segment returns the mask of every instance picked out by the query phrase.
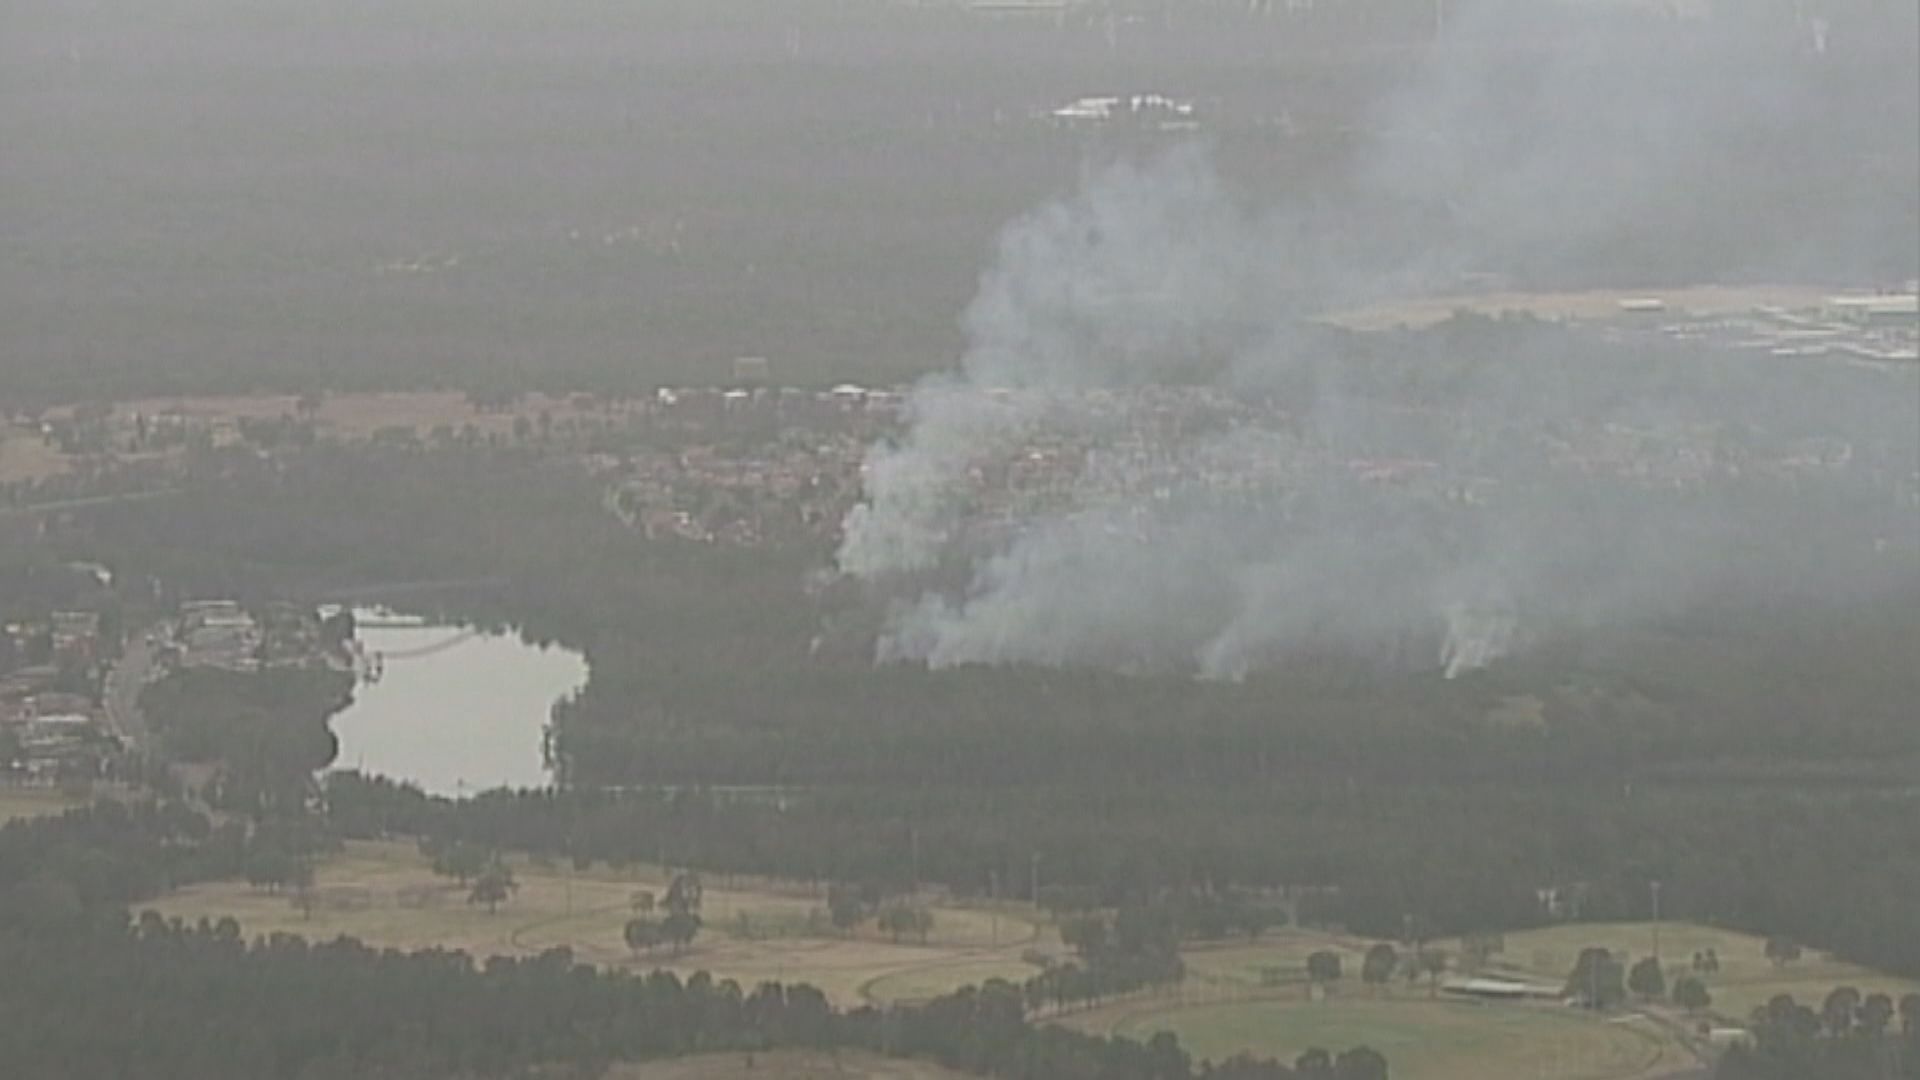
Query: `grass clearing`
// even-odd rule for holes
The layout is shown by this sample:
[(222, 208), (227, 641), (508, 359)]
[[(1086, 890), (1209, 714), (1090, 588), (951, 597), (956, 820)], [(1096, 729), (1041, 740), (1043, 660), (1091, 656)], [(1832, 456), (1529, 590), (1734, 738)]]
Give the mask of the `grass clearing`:
[(652, 1063), (617, 1065), (604, 1074), (603, 1080), (959, 1080), (964, 1075), (921, 1061), (883, 1058), (859, 1052), (784, 1051), (754, 1054), (736, 1053), (706, 1055)]
[(1398, 1080), (1484, 1080), (1489, 1077), (1548, 1078), (1555, 1080), (1628, 1080), (1687, 1065), (1692, 1059), (1647, 1021), (1610, 1022), (1574, 1013), (1557, 1006), (1490, 1006), (1402, 997), (1371, 998), (1343, 997), (1321, 1002), (1274, 1000), (1174, 1006), (1124, 1017), (1107, 1029), (1113, 1033), (1144, 1039), (1161, 1030), (1173, 1031), (1196, 1058), (1222, 1059), (1243, 1051), (1288, 1061), (1314, 1046), (1336, 1052), (1363, 1044), (1385, 1053)]
[(1799, 309), (1821, 307), (1830, 291), (1808, 286), (1758, 284), (1745, 286), (1712, 285), (1640, 290), (1590, 290), (1559, 292), (1498, 291), (1392, 300), (1322, 316), (1324, 322), (1354, 330), (1385, 330), (1401, 326), (1416, 329), (1442, 323), (1461, 310), (1489, 316), (1523, 313), (1550, 320), (1620, 318), (1622, 301), (1649, 298), (1662, 300), (1668, 312), (1688, 312), (1701, 315), (1743, 313), (1765, 305)]
[(56, 789), (0, 786), (0, 826), (14, 819), (56, 814), (85, 804), (85, 801), (68, 797)]
[(995, 958), (991, 959), (968, 959), (949, 964), (914, 967), (878, 977), (861, 988), (862, 997), (878, 1003), (915, 1002), (935, 997), (958, 986), (983, 984), (995, 978), (1019, 984), (1038, 972), (1038, 968), (1016, 959)]
[(667, 876), (655, 868), (571, 870), (510, 859), (519, 888), (495, 915), (466, 902), (466, 889), (432, 873), (427, 861), (407, 844), (355, 842), (316, 868), (317, 906), (308, 918), (287, 897), (228, 881), (189, 887), (146, 906), (168, 918), (235, 917), (250, 937), (285, 931), (319, 941), (347, 935), (382, 947), (461, 949), (477, 957), (532, 954), (566, 946), (583, 962), (636, 969), (705, 970), (748, 987), (765, 980), (810, 982), (840, 1004), (860, 1004), (868, 991), (896, 998), (930, 996), (982, 980), (982, 972), (1023, 977), (1032, 970), (1018, 958), (1040, 933), (1035, 924), (1018, 914), (937, 905), (928, 941), (895, 943), (868, 927), (848, 937), (827, 929), (824, 898), (802, 888), (735, 883), (708, 875), (701, 914), (706, 926), (691, 948), (678, 956), (665, 947), (635, 956), (623, 942), (637, 889), (664, 895)]
[(1357, 981), (1364, 956), (1363, 951), (1319, 933), (1296, 930), (1280, 930), (1264, 934), (1259, 940), (1242, 944), (1214, 944), (1186, 950), (1181, 953), (1191, 979), (1237, 987), (1254, 988), (1268, 984), (1270, 974), (1284, 982), (1304, 980), (1308, 956), (1316, 952), (1328, 950), (1341, 958), (1343, 977)]
[[(1779, 993), (1789, 993), (1804, 1004), (1816, 1005), (1835, 987), (1849, 984), (1868, 994), (1881, 990), (1896, 998), (1920, 990), (1920, 983), (1889, 976), (1809, 949), (1802, 960), (1777, 968), (1764, 956), (1764, 937), (1686, 923), (1661, 923), (1659, 930), (1661, 956), (1670, 984), (1689, 972), (1692, 954), (1710, 949), (1717, 953), (1722, 970), (1703, 977), (1713, 998), (1712, 1011), (1733, 1021), (1743, 1020), (1751, 1010)], [(1583, 947), (1596, 946), (1637, 958), (1653, 954), (1653, 927), (1651, 923), (1614, 923), (1610, 924), (1574, 924), (1507, 935), (1505, 953), (1495, 959), (1499, 965), (1551, 982), (1563, 981)]]

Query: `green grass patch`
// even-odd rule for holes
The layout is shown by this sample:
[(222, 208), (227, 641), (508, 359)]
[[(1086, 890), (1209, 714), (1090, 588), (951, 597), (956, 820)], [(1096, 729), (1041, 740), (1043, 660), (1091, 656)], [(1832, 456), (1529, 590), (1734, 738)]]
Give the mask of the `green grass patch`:
[(1244, 1051), (1288, 1061), (1316, 1046), (1335, 1052), (1363, 1044), (1386, 1054), (1396, 1080), (1484, 1080), (1495, 1077), (1565, 1080), (1631, 1080), (1686, 1063), (1686, 1054), (1645, 1021), (1607, 1022), (1552, 1006), (1520, 1007), (1387, 999), (1317, 1001), (1252, 1001), (1173, 1007), (1157, 1012), (1136, 1013), (1114, 1026), (1114, 1033), (1144, 1039), (1161, 1030), (1173, 1031), (1195, 1057), (1219, 1060)]

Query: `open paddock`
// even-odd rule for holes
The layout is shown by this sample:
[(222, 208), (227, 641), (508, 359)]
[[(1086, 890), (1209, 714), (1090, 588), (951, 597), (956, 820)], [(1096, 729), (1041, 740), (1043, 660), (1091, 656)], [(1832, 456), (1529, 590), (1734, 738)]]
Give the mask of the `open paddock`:
[(1343, 978), (1357, 982), (1365, 952), (1348, 942), (1337, 941), (1323, 934), (1294, 930), (1272, 931), (1251, 942), (1210, 944), (1186, 949), (1182, 954), (1190, 980), (1250, 989), (1280, 983), (1305, 982), (1308, 956), (1320, 951), (1330, 951), (1341, 959)]
[(72, 798), (54, 788), (7, 786), (0, 786), (0, 825), (17, 818), (25, 818), (59, 813), (85, 804), (83, 800)]
[(1221, 1060), (1243, 1051), (1290, 1062), (1307, 1049), (1322, 1048), (1335, 1053), (1358, 1045), (1370, 1046), (1388, 1057), (1395, 1080), (1485, 1080), (1490, 1077), (1543, 1078), (1550, 1080), (1631, 1080), (1662, 1075), (1693, 1063), (1690, 1055), (1651, 1022), (1633, 1017), (1613, 1020), (1596, 1018), (1556, 1005), (1497, 1006), (1428, 1000), (1424, 993), (1368, 997), (1351, 988), (1327, 1000), (1310, 1002), (1296, 996), (1214, 1002), (1148, 999), (1082, 1014), (1069, 1022), (1082, 1029), (1145, 1039), (1160, 1031), (1172, 1031), (1196, 1059)]
[[(1808, 949), (1802, 959), (1779, 967), (1766, 958), (1764, 937), (1688, 923), (1661, 923), (1660, 951), (1669, 984), (1690, 972), (1693, 953), (1713, 950), (1719, 958), (1720, 972), (1701, 975), (1712, 997), (1711, 1012), (1736, 1022), (1777, 994), (1786, 993), (1815, 1008), (1835, 986), (1850, 985), (1864, 993), (1885, 992), (1894, 998), (1920, 989), (1920, 983), (1887, 975)], [(1599, 946), (1636, 959), (1653, 954), (1653, 928), (1651, 923), (1568, 924), (1506, 935), (1505, 952), (1495, 960), (1500, 967), (1547, 981), (1560, 982), (1572, 970), (1580, 949)]]
[(347, 935), (382, 947), (460, 949), (476, 957), (534, 954), (565, 946), (582, 962), (639, 970), (707, 971), (749, 987), (763, 980), (811, 982), (841, 1005), (932, 996), (994, 976), (1022, 980), (1035, 969), (1019, 958), (1041, 935), (1035, 923), (1015, 912), (934, 905), (934, 925), (924, 944), (909, 936), (897, 944), (869, 924), (846, 936), (833, 930), (824, 915), (825, 900), (800, 889), (722, 885), (713, 875), (706, 878), (701, 913), (705, 928), (683, 953), (662, 947), (635, 954), (622, 939), (625, 923), (634, 916), (636, 892), (664, 896), (669, 877), (657, 868), (571, 870), (510, 859), (519, 888), (495, 914), (468, 902), (465, 888), (433, 874), (427, 860), (405, 844), (355, 842), (317, 867), (311, 913), (297, 909), (289, 895), (226, 881), (188, 887), (146, 906), (167, 918), (235, 917), (249, 937), (285, 931), (319, 941)]
[(923, 1061), (884, 1058), (858, 1052), (780, 1051), (776, 1052), (711, 1054), (658, 1062), (617, 1065), (604, 1074), (603, 1080), (960, 1080), (963, 1075)]
[(1524, 315), (1555, 321), (1610, 319), (1630, 312), (1626, 305), (1645, 300), (1659, 300), (1665, 312), (1707, 316), (1745, 313), (1761, 307), (1804, 309), (1821, 307), (1833, 291), (1804, 285), (1755, 285), (1737, 286), (1706, 285), (1644, 290), (1514, 291), (1497, 291), (1387, 300), (1322, 316), (1320, 321), (1354, 331), (1374, 331), (1400, 328), (1419, 329), (1441, 323), (1462, 311), (1485, 316)]

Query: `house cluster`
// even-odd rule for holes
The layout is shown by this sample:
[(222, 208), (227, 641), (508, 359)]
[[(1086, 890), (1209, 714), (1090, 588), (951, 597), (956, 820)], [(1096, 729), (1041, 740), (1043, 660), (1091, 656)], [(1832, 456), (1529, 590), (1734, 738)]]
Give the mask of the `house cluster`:
[(230, 599), (194, 599), (181, 603), (178, 616), (157, 643), (162, 663), (175, 668), (212, 668), (245, 673), (268, 668), (305, 666), (325, 660), (320, 619), (313, 611), (291, 603), (271, 603), (251, 612)]
[(665, 388), (634, 411), (630, 421), (640, 447), (625, 454), (598, 456), (589, 466), (608, 480), (605, 507), (625, 523), (652, 538), (752, 547), (834, 535), (859, 493), (859, 467), (870, 444), (897, 427), (902, 394), (844, 384), (823, 391), (791, 388)]
[(1606, 328), (1609, 337), (1655, 334), (1672, 340), (1706, 343), (1752, 355), (1787, 359), (1806, 358), (1873, 364), (1920, 364), (1920, 294), (1911, 286), (1898, 291), (1832, 296), (1816, 307), (1795, 309), (1766, 304), (1738, 314), (1699, 315), (1670, 313), (1663, 302), (1653, 299), (1621, 301), (1621, 319), (1610, 320)]
[[(948, 478), (972, 530), (1012, 529), (1041, 515), (1092, 508), (1137, 508), (1202, 500), (1215, 504), (1267, 505), (1302, 491), (1356, 487), (1469, 505), (1497, 502), (1505, 491), (1577, 477), (1682, 493), (1737, 479), (1839, 477), (1873, 485), (1898, 500), (1914, 499), (1915, 478), (1890, 459), (1898, 448), (1876, 448), (1833, 436), (1779, 440), (1703, 422), (1659, 425), (1487, 415), (1482, 411), (1376, 401), (1354, 403), (1355, 416), (1339, 430), (1327, 430), (1289, 412), (1282, 404), (1198, 386), (1147, 386), (1066, 393), (982, 391), (977, 410), (1005, 409), (1004, 421), (983, 426), (1009, 436), (987, 441), (960, 473)], [(594, 468), (607, 478), (607, 510), (650, 537), (750, 547), (807, 539), (834, 542), (848, 511), (861, 499), (867, 453), (876, 442), (901, 431), (901, 396), (844, 386), (831, 391), (669, 390), (651, 404), (637, 450), (600, 457)]]
[(9, 669), (0, 679), (0, 774), (41, 783), (68, 776), (97, 774), (102, 755), (114, 746), (94, 693), (104, 661), (100, 614), (92, 611), (56, 611), (43, 618), (8, 623), (1, 632)]

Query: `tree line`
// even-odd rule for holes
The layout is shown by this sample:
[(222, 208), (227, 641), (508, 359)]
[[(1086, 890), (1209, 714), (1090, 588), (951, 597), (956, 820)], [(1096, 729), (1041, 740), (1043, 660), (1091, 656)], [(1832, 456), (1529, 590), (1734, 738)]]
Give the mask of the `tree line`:
[(1716, 1080), (1802, 1080), (1813, 1076), (1826, 1080), (1891, 1080), (1920, 1077), (1920, 993), (1906, 994), (1896, 1001), (1883, 992), (1863, 996), (1856, 988), (1843, 986), (1832, 989), (1817, 1008), (1798, 1002), (1792, 995), (1780, 994), (1754, 1010), (1749, 1022), (1753, 1040), (1731, 1047), (1716, 1069)]
[(344, 836), (431, 835), (581, 862), (663, 862), (715, 871), (903, 888), (917, 877), (971, 896), (1027, 897), (1063, 914), (1156, 901), (1176, 912), (1182, 937), (1250, 936), (1291, 916), (1383, 939), (1426, 938), (1526, 928), (1557, 921), (1639, 920), (1652, 917), (1649, 881), (1662, 881), (1662, 916), (1796, 939), (1880, 970), (1920, 975), (1920, 925), (1911, 916), (1911, 897), (1918, 894), (1920, 795), (1860, 794), (1576, 786), (1498, 791), (1424, 787), (1293, 786), (1265, 792), (1217, 792), (1140, 785), (1124, 791), (1070, 786), (988, 794), (964, 787), (735, 793), (691, 790), (490, 792), (463, 802), (430, 798), (407, 785), (338, 772), (328, 779), (323, 807), (333, 828)]
[[(215, 829), (188, 807), (172, 804), (105, 805), (0, 827), (0, 969), (11, 973), (0, 984), (0, 1056), (10, 1075), (29, 1079), (121, 1076), (223, 1078), (598, 1076), (610, 1063), (722, 1051), (844, 1047), (933, 1060), (974, 1074), (1016, 1080), (1292, 1080), (1385, 1080), (1385, 1059), (1357, 1047), (1303, 1072), (1274, 1062), (1195, 1063), (1170, 1035), (1142, 1043), (1032, 1024), (1022, 988), (998, 980), (913, 1007), (835, 1009), (815, 987), (767, 982), (751, 988), (708, 976), (604, 971), (576, 963), (564, 948), (529, 958), (495, 957), (479, 963), (461, 952), (378, 950), (347, 938), (317, 944), (280, 932), (248, 942), (232, 918), (189, 924), (147, 912), (130, 922), (125, 905), (187, 881), (240, 875), (247, 843), (234, 824)], [(681, 874), (664, 901), (670, 913), (698, 908), (698, 878)], [(275, 845), (297, 847), (297, 838), (280, 836)]]

